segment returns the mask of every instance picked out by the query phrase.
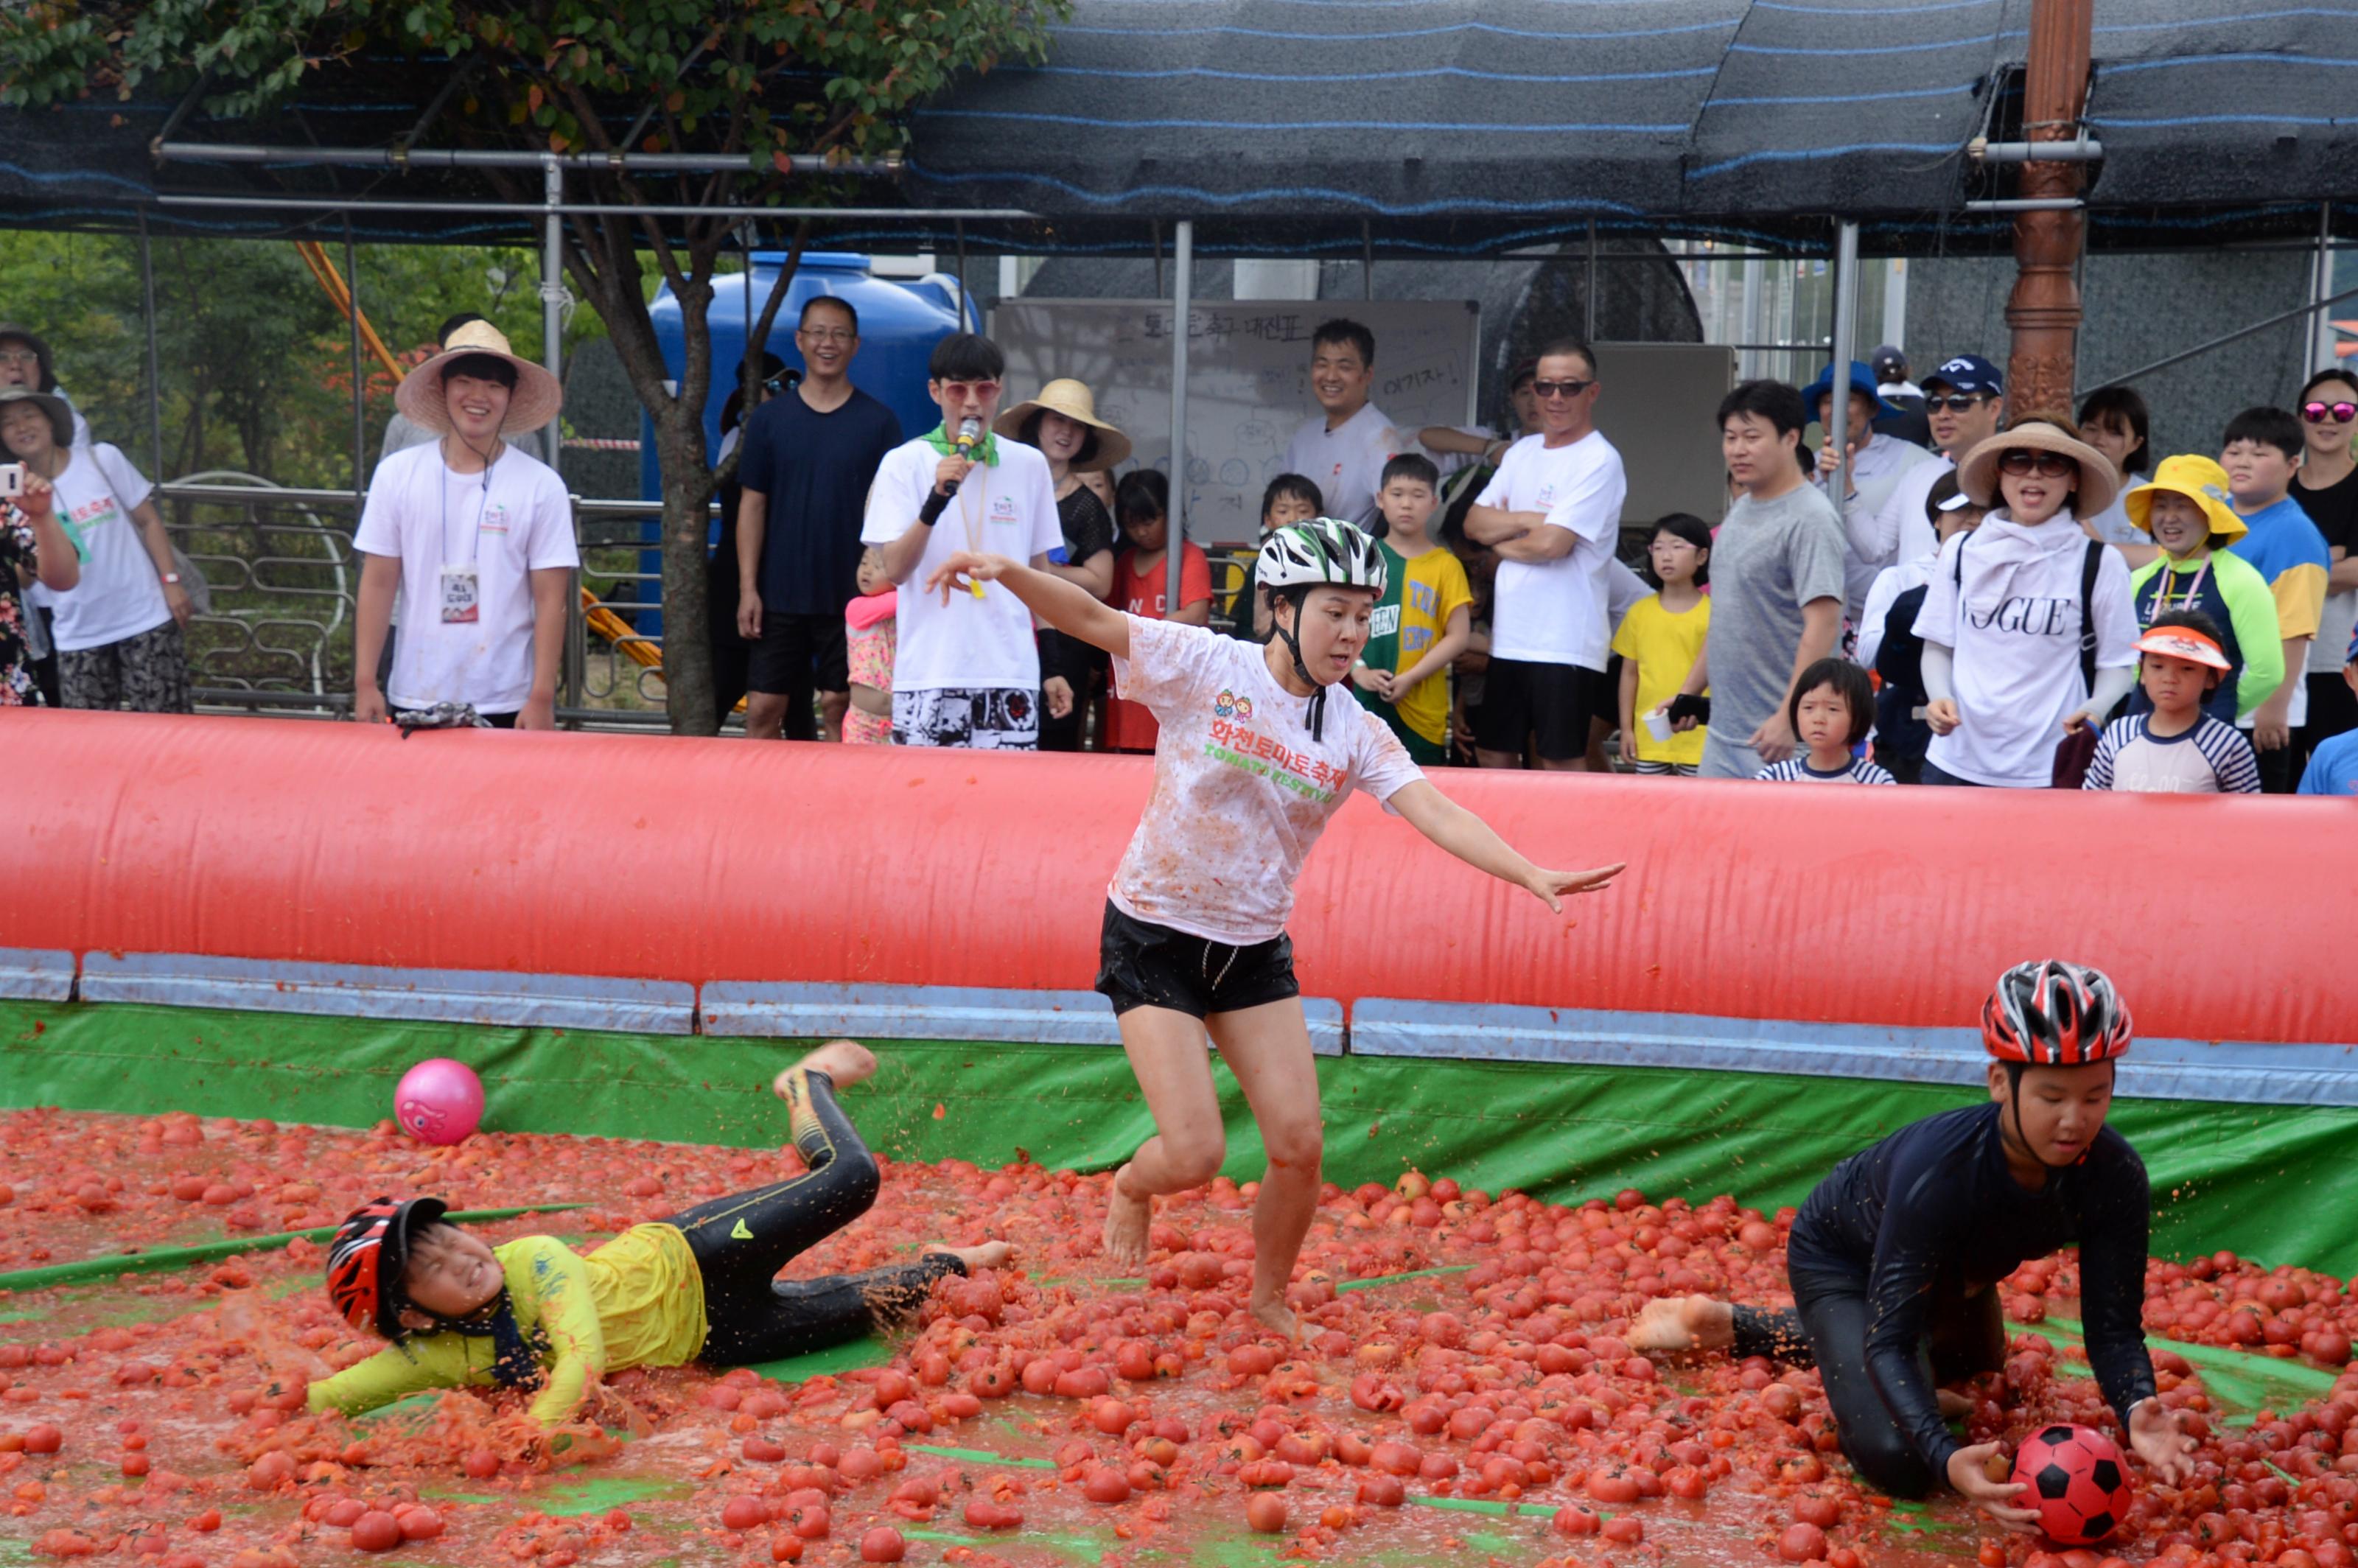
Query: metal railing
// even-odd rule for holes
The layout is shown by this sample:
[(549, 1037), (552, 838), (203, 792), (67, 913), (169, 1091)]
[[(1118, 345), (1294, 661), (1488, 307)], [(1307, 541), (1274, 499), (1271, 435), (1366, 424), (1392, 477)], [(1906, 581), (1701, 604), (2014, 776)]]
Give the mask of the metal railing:
[[(352, 544), (365, 495), (349, 491), (283, 487), (252, 475), (213, 470), (163, 483), (156, 492), (170, 536), (204, 576), (209, 604), (189, 624), (189, 643), (193, 694), (200, 711), (337, 719), (352, 711), (360, 556)], [(639, 553), (656, 546), (617, 535), (611, 524), (660, 518), (657, 502), (572, 497), (573, 522), (589, 592), (575, 595), (569, 610), (557, 712), (573, 727), (631, 729), (667, 726), (660, 673), (661, 636), (644, 626), (662, 607), (638, 596), (661, 575), (639, 569)]]

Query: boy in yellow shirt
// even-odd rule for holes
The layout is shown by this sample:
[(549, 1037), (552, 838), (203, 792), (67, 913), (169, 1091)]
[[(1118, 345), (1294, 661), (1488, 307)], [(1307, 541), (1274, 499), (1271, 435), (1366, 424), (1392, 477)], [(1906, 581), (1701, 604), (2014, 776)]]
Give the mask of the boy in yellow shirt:
[(1661, 589), (1632, 605), (1612, 640), (1611, 651), (1622, 659), (1619, 691), (1620, 755), (1641, 774), (1696, 777), (1704, 747), (1704, 726), (1673, 733), (1665, 708), (1678, 693), (1704, 648), (1712, 603), (1701, 590), (1707, 579), (1712, 540), (1707, 524), (1687, 514), (1671, 514), (1660, 520), (1649, 549), (1650, 566)]
[(1450, 712), (1447, 671), (1470, 639), (1473, 596), (1466, 569), (1455, 553), (1435, 544), (1428, 528), (1438, 503), (1439, 476), (1435, 464), (1419, 453), (1394, 456), (1383, 468), (1377, 504), (1388, 528), (1379, 544), (1386, 563), (1386, 587), (1373, 611), (1368, 639), (1351, 676), (1360, 703), (1384, 719), (1420, 766), (1445, 765)]
[(838, 1039), (817, 1049), (774, 1080), (807, 1173), (771, 1186), (720, 1197), (659, 1222), (636, 1226), (583, 1257), (550, 1236), (528, 1236), (494, 1247), (442, 1218), (447, 1207), (437, 1198), (376, 1199), (348, 1217), (329, 1251), (326, 1283), (338, 1310), (355, 1328), (393, 1341), (375, 1356), (308, 1387), (308, 1408), (357, 1413), (426, 1389), (467, 1386), (539, 1390), (528, 1415), (545, 1430), (568, 1421), (604, 1374), (637, 1366), (752, 1364), (806, 1353), (888, 1326), (914, 1311), (936, 1279), (1005, 1261), (1005, 1243), (964, 1249), (934, 1246), (914, 1264), (844, 1276), (781, 1282), (773, 1277), (791, 1259), (865, 1212), (879, 1191), (879, 1168), (834, 1100), (834, 1088), (871, 1076), (877, 1061), (862, 1045)]

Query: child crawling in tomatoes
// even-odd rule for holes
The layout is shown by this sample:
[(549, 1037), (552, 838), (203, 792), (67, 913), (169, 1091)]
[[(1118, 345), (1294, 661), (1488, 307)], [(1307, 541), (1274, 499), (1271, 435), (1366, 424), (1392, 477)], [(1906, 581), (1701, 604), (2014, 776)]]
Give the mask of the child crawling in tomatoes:
[(2053, 959), (2020, 965), (2004, 974), (1982, 1012), (1990, 1103), (1925, 1118), (1844, 1161), (1813, 1191), (1791, 1224), (1787, 1254), (1794, 1306), (1779, 1312), (1693, 1296), (1650, 1303), (1628, 1336), (1634, 1350), (1654, 1356), (1715, 1350), (1818, 1368), (1845, 1454), (1865, 1481), (1898, 1498), (1920, 1498), (1942, 1481), (2013, 1530), (2035, 1530), (2039, 1515), (2016, 1502), (2023, 1486), (1987, 1475), (1998, 1444), (1963, 1444), (1950, 1432), (1937, 1383), (2000, 1368), (2006, 1342), (1995, 1286), (2025, 1261), (2078, 1244), (2088, 1361), (2133, 1450), (2164, 1481), (2185, 1476), (2196, 1443), (2159, 1401), (2141, 1325), (2150, 1207), (2146, 1168), (2125, 1138), (2105, 1126), (2117, 1060), (2131, 1044), (2131, 1014), (2102, 971)]
[(308, 1409), (358, 1413), (422, 1390), (470, 1386), (537, 1390), (528, 1415), (544, 1431), (569, 1421), (603, 1374), (640, 1366), (756, 1364), (806, 1353), (891, 1326), (914, 1313), (938, 1278), (1005, 1262), (1011, 1250), (1002, 1241), (968, 1249), (934, 1245), (914, 1264), (789, 1282), (774, 1278), (788, 1261), (864, 1213), (879, 1193), (879, 1167), (836, 1102), (835, 1090), (872, 1076), (877, 1059), (862, 1045), (841, 1039), (819, 1047), (775, 1078), (806, 1173), (780, 1183), (714, 1199), (661, 1221), (635, 1226), (583, 1257), (550, 1236), (527, 1236), (493, 1247), (444, 1218), (446, 1206), (432, 1197), (377, 1198), (346, 1218), (329, 1251), (326, 1283), (339, 1312), (356, 1328), (393, 1342), (376, 1355), (308, 1388)]

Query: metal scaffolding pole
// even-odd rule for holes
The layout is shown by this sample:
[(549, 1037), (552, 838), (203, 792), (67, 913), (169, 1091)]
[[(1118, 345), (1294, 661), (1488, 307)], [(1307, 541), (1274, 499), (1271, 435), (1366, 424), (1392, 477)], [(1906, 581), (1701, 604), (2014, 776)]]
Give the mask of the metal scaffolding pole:
[[(545, 204), (548, 211), (545, 222), (540, 294), (543, 307), (544, 364), (562, 386), (562, 368), (563, 234), (564, 168), (555, 155), (546, 155), (544, 165)], [(557, 468), (560, 460), (561, 440), (550, 446), (550, 465)]]
[[(567, 167), (616, 171), (695, 173), (757, 172), (748, 156), (661, 153), (545, 153), (518, 150), (426, 149), (404, 147), (277, 147), (257, 145), (158, 141), (149, 148), (157, 162), (266, 164), (277, 167), (352, 167), (409, 169), (492, 168), (535, 169), (551, 158)], [(871, 158), (843, 158), (807, 154), (784, 156), (776, 161), (777, 171), (800, 175), (895, 176), (904, 165), (898, 154)]]
[(138, 212), (138, 252), (142, 288), (147, 404), (152, 462), (151, 472), (158, 482), (167, 477), (164, 456), (157, 319), (152, 251), (146, 210), (143, 206)]
[(1169, 518), (1166, 537), (1166, 607), (1174, 615), (1182, 604), (1182, 566), (1186, 542), (1187, 430), (1187, 379), (1192, 284), (1193, 220), (1180, 220), (1175, 223), (1174, 253), (1174, 316), (1172, 339), (1171, 444)]
[(1828, 493), (1841, 512), (1850, 491), (1851, 473), (1847, 449), (1850, 443), (1850, 363), (1855, 356), (1855, 315), (1858, 294), (1858, 224), (1851, 222), (1838, 222), (1832, 279), (1833, 358), (1828, 414), (1824, 425), (1826, 441), (1841, 461)]
[(365, 480), (366, 420), (365, 403), (365, 366), (362, 330), (362, 315), (358, 287), (359, 278), (356, 257), (356, 246), (349, 220), (345, 223), (345, 268), (347, 291), (350, 297), (349, 321), (349, 341), (352, 384), (352, 488), (356, 526)]

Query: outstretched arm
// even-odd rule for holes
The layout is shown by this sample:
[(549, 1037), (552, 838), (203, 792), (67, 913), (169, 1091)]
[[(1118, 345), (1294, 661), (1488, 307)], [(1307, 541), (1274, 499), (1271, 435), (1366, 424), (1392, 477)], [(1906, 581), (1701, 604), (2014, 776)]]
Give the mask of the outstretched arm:
[(1004, 587), (1046, 624), (1126, 660), (1130, 652), (1129, 622), (1126, 616), (1093, 597), (1086, 589), (1047, 572), (1001, 556), (960, 552), (948, 558), (922, 584), (925, 592), (940, 594), (946, 605), (952, 590), (970, 582), (996, 582)]
[(1509, 845), (1483, 819), (1449, 798), (1427, 781), (1420, 780), (1399, 788), (1386, 802), (1434, 844), (1477, 869), (1531, 892), (1555, 912), (1562, 913), (1561, 894), (1602, 891), (1627, 863), (1576, 872), (1541, 870)]

